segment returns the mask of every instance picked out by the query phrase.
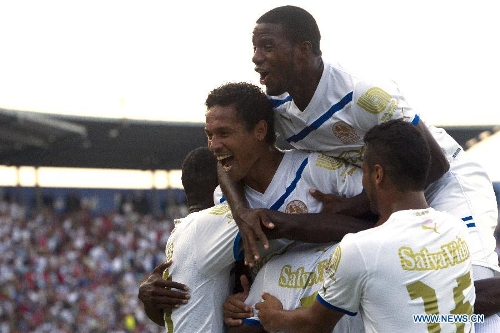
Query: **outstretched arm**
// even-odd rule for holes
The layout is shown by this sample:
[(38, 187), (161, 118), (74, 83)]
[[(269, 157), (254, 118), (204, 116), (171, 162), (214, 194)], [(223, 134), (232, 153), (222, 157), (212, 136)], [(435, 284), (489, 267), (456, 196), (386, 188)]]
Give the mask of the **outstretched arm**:
[(270, 210), (261, 210), (273, 221), (274, 229), (265, 229), (267, 236), (271, 239), (284, 238), (302, 242), (315, 243), (323, 243), (340, 241), (346, 234), (358, 232), (373, 227), (376, 221), (357, 218), (351, 216), (320, 212), (322, 213), (289, 214)]
[(272, 228), (271, 220), (264, 214), (257, 210), (249, 208), (244, 193), (243, 182), (236, 183), (232, 181), (218, 164), (218, 172), (219, 182), (223, 193), (231, 209), (235, 221), (238, 226), (242, 240), (245, 256), (245, 262), (250, 265), (253, 265), (254, 261), (260, 258), (259, 250), (257, 244), (257, 240), (260, 240), (266, 249), (269, 245), (268, 240), (261, 226), (268, 228)]
[(171, 281), (167, 281), (163, 279), (163, 271), (171, 265), (171, 261), (165, 263), (158, 265), (147, 279), (140, 284), (138, 297), (143, 303), (146, 314), (152, 321), (161, 326), (165, 326), (163, 315), (165, 309), (177, 307), (187, 302), (190, 296), (187, 293), (188, 287), (183, 284)]
[(315, 300), (311, 307), (298, 309), (290, 311), (283, 310), (281, 302), (277, 298), (265, 292), (262, 296), (263, 302), (257, 303), (255, 307), (259, 310), (258, 317), (266, 330), (272, 332), (280, 330), (293, 330), (294, 332), (311, 333), (330, 333), (333, 329), (338, 321), (342, 318), (343, 314), (334, 310), (328, 308), (320, 304), (318, 300)]

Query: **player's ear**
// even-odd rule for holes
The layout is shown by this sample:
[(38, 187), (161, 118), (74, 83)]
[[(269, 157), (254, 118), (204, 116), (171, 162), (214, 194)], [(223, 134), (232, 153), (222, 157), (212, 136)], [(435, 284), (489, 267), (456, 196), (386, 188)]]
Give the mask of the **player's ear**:
[(373, 167), (373, 175), (375, 184), (380, 185), (384, 179), (385, 175), (384, 170), (379, 164), (375, 164)]
[(264, 140), (267, 134), (267, 122), (264, 120), (260, 120), (255, 127), (254, 132), (258, 140), (260, 141)]

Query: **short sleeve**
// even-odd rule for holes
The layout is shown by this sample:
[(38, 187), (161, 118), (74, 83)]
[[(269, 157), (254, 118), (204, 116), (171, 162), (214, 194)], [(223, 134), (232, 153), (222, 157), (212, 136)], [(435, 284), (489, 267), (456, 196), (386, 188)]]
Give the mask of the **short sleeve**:
[(319, 291), (317, 299), (325, 306), (335, 310), (352, 316), (356, 315), (359, 310), (360, 303), (365, 284), (367, 271), (364, 259), (354, 239), (354, 234), (350, 234), (345, 236), (342, 241), (332, 254), (325, 270), (326, 277), (322, 287)]

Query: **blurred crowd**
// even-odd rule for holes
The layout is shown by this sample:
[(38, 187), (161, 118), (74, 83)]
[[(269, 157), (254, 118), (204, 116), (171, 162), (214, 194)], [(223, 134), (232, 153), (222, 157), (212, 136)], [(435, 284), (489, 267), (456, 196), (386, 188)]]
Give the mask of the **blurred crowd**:
[[(164, 328), (155, 325), (145, 316), (142, 305), (137, 296), (139, 283), (148, 276), (155, 266), (165, 260), (164, 247), (173, 225), (172, 219), (156, 218), (130, 209), (126, 212), (117, 211), (101, 216), (92, 216), (83, 208), (64, 214), (55, 214), (51, 208), (45, 208), (29, 217), (24, 207), (17, 202), (1, 199), (0, 207), (0, 333), (23, 332), (164, 332)], [(180, 214), (185, 210), (179, 209)]]
[[(53, 333), (78, 332), (164, 332), (164, 328), (155, 325), (145, 316), (142, 304), (137, 297), (139, 283), (148, 276), (155, 266), (165, 260), (164, 247), (173, 225), (172, 219), (186, 215), (186, 208), (178, 205), (170, 210), (170, 218), (154, 218), (131, 207), (100, 216), (93, 216), (84, 209), (73, 209), (63, 214), (57, 214), (51, 209), (46, 207), (30, 216), (24, 207), (14, 200), (0, 199), (0, 333), (29, 332), (49, 332)], [(497, 251), (500, 256), (500, 226), (497, 230)]]

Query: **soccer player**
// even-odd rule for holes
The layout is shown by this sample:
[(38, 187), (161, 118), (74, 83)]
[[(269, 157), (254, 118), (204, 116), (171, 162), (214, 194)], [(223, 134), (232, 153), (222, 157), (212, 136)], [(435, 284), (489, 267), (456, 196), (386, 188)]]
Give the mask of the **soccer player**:
[[(320, 213), (322, 206), (306, 190), (312, 186), (346, 197), (357, 195), (361, 190), (361, 169), (342, 160), (315, 153), (296, 151), (282, 152), (275, 147), (274, 119), (272, 115), (272, 104), (259, 87), (245, 83), (229, 83), (213, 90), (207, 98), (206, 130), (209, 147), (219, 162), (234, 181), (242, 181), (245, 185), (245, 192), (252, 207), (270, 209), (265, 212), (273, 217), (276, 226), (268, 231), (270, 239), (281, 237), (289, 240), (273, 241), (267, 251), (271, 253), (294, 240), (315, 242), (338, 241), (347, 233), (365, 229), (374, 224), (347, 216), (337, 216), (338, 221), (343, 220), (343, 224), (332, 223), (330, 214), (327, 222)], [(166, 249), (167, 259), (173, 259), (164, 275), (164, 279), (182, 282), (182, 287), (190, 286), (189, 301), (173, 309), (166, 293), (161, 305), (149, 299), (143, 300), (149, 317), (159, 324), (164, 310), (165, 314), (164, 320), (169, 332), (222, 332), (222, 305), (231, 288), (229, 272), (239, 253), (238, 230), (227, 204), (223, 204), (194, 213), (176, 222), (176, 227), (168, 241)], [(213, 197), (203, 191), (205, 199)], [(186, 194), (191, 197), (189, 188), (185, 187)], [(255, 269), (259, 268), (265, 262), (259, 262)], [(290, 215), (286, 213), (312, 213)], [(188, 200), (189, 206), (196, 204)], [(151, 287), (153, 278), (148, 282)]]
[[(243, 299), (250, 309), (254, 311), (254, 305), (261, 300), (262, 290), (278, 296), (285, 310), (291, 310), (311, 306), (325, 278), (325, 269), (331, 255), (336, 247), (337, 243), (316, 244), (295, 242), (278, 253), (269, 260), (259, 271), (249, 290), (229, 297)], [(257, 312), (253, 312), (242, 320), (242, 325), (236, 325), (228, 327), (228, 333), (262, 333), (266, 332), (260, 323)], [(363, 323), (359, 314), (353, 317), (343, 317), (336, 326), (333, 332), (345, 333), (349, 332), (358, 333), (364, 333)], [(229, 305), (225, 303), (225, 308)]]
[[(381, 217), (374, 228), (345, 236), (333, 253), (326, 268), (326, 279), (311, 307), (292, 311), (283, 310), (279, 300), (267, 293), (263, 293), (263, 301), (257, 304), (258, 315), (265, 329), (271, 332), (289, 329), (302, 332), (330, 332), (344, 314), (351, 316), (360, 312), (366, 332), (426, 332), (430, 331), (467, 332), (473, 329), (471, 319), (475, 297), (471, 273), (470, 236), (465, 225), (457, 222), (457, 218), (445, 212), (439, 212), (429, 207), (424, 196), (424, 190), (430, 162), (430, 155), (424, 140), (418, 131), (410, 124), (397, 120), (393, 120), (374, 127), (366, 133), (363, 165), (363, 185), (369, 198), (372, 209)], [(436, 319), (421, 323), (416, 322), (415, 316), (420, 314), (437, 315), (456, 315), (461, 318), (454, 321)]]
[[(365, 133), (373, 126), (391, 119), (401, 119), (412, 124), (422, 133), (431, 151), (431, 167), (426, 183), (425, 196), (430, 206), (438, 210), (446, 211), (460, 218), (467, 227), (471, 237), (471, 250), (475, 280), (482, 280), (477, 283), (478, 298), (475, 311), (489, 315), (500, 311), (500, 277), (494, 278), (500, 271), (493, 232), (497, 223), (498, 210), (492, 184), (483, 168), (467, 156), (462, 147), (442, 129), (424, 123), (416, 111), (411, 109), (393, 82), (372, 82), (358, 78), (337, 64), (324, 62), (321, 54), (319, 29), (311, 14), (299, 7), (285, 6), (272, 9), (258, 19), (253, 34), (254, 54), (252, 60), (263, 84), (274, 105), (277, 132), (296, 148), (312, 151), (320, 151), (331, 156), (341, 157), (357, 165), (361, 164)], [(247, 261), (252, 263), (254, 255), (259, 256), (255, 246), (255, 237), (267, 243), (261, 227), (272, 223), (269, 217), (247, 208), (241, 194), (232, 188), (223, 172), (219, 172), (219, 179), (242, 235)], [(366, 206), (359, 202), (364, 196), (356, 196), (357, 202), (320, 194), (323, 191), (316, 191), (315, 197), (334, 202), (326, 209), (356, 215)], [(489, 326), (496, 322), (496, 330), (500, 332), (500, 318), (496, 315), (488, 318)], [(483, 332), (495, 332), (494, 328)]]

